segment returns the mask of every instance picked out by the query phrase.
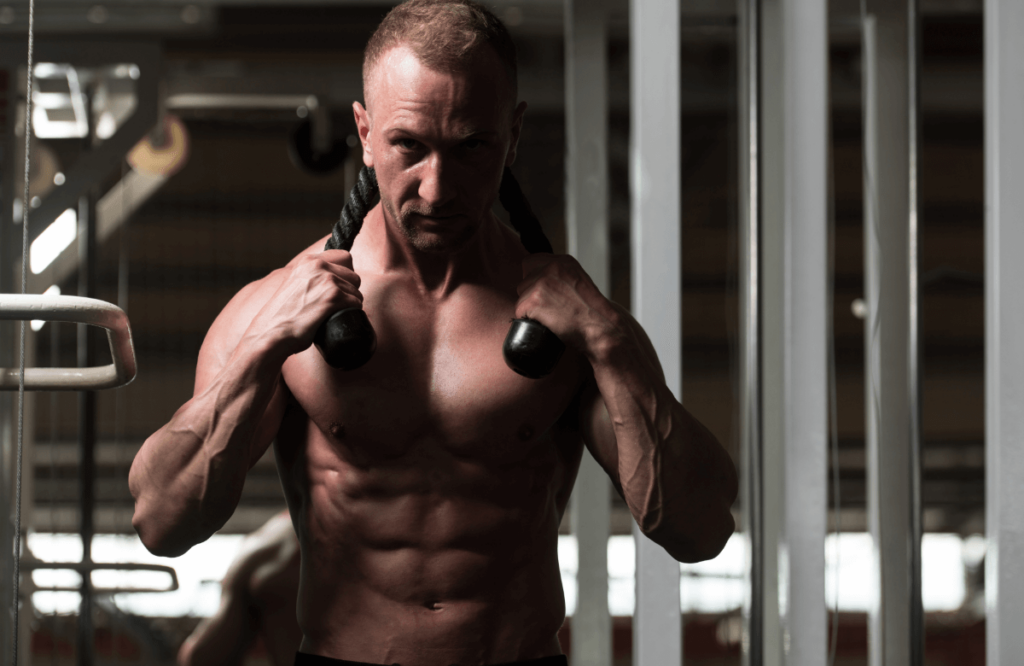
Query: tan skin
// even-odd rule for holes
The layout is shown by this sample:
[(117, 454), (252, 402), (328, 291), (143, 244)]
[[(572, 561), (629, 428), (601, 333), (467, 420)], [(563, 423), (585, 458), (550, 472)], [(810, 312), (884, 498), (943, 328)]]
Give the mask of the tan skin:
[[(511, 108), (501, 65), (489, 48), (479, 52), (465, 72), (433, 72), (403, 45), (386, 52), (368, 79), (367, 106), (354, 105), (365, 164), (375, 168), (384, 203), (369, 214), (351, 252), (322, 250), (321, 239), (287, 265), (241, 291), (213, 324), (200, 354), (195, 394), (140, 450), (129, 479), (136, 502), (134, 525), (149, 550), (176, 556), (222, 527), (238, 503), (246, 471), (276, 438), (276, 455), (303, 553), (298, 609), (303, 652), (356, 661), (407, 666), (494, 664), (561, 654), (556, 635), (565, 615), (556, 550), (557, 532), (585, 444), (609, 475), (644, 532), (680, 561), (704, 560), (718, 554), (734, 528), (729, 508), (736, 495), (736, 472), (721, 444), (672, 397), (649, 339), (630, 315), (603, 297), (571, 256), (528, 255), (516, 237), (490, 214), (503, 168), (513, 162), (526, 104)], [(333, 371), (310, 345), (316, 328), (334, 310), (361, 304), (378, 332), (378, 351), (366, 366), (351, 372)], [(506, 367), (500, 351), (512, 316), (537, 318), (567, 343), (568, 351), (553, 374), (541, 380), (524, 379)]]
[(299, 545), (288, 513), (282, 513), (273, 518), (246, 539), (239, 554), (232, 563), (222, 582), (221, 603), (216, 613), (201, 623), (182, 645), (178, 654), (178, 666), (242, 666), (249, 650), (258, 637), (262, 640), (272, 664), (276, 666), (291, 666), (303, 636), (296, 621), (296, 597), (300, 575), (300, 556)]

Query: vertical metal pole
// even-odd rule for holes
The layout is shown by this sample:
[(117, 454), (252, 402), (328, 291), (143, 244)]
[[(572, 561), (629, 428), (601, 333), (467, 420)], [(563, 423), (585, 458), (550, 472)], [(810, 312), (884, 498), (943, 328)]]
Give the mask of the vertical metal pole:
[(916, 429), (914, 336), (916, 332), (915, 249), (911, 236), (917, 222), (912, 214), (911, 128), (915, 87), (910, 37), (912, 4), (907, 0), (868, 0), (863, 28), (864, 114), (865, 170), (864, 174), (866, 319), (865, 324), (865, 378), (868, 524), (873, 538), (878, 597), (869, 610), (869, 663), (873, 666), (910, 665), (913, 653), (915, 608), (921, 597), (914, 598), (918, 544), (915, 540), (915, 493), (914, 434)]
[[(82, 563), (91, 563), (91, 548), (94, 531), (95, 479), (96, 415), (96, 391), (79, 391), (79, 485), (80, 535), (83, 549)], [(93, 191), (79, 199), (78, 221), (79, 257), (78, 291), (80, 296), (95, 298), (97, 289), (96, 248), (96, 197)], [(94, 636), (92, 618), (92, 592), (91, 575), (82, 573), (81, 602), (77, 627), (77, 666), (93, 666)], [(89, 367), (95, 365), (95, 352), (90, 327), (81, 323), (77, 327), (78, 367)], [(86, 137), (86, 151), (92, 147), (94, 120), (92, 116), (92, 93), (85, 95), (89, 131)]]
[[(13, 391), (0, 392), (0, 494), (0, 562), (0, 607), (6, 607), (6, 621), (0, 622), (0, 654), (6, 659), (13, 651), (13, 609), (9, 607), (13, 594), (14, 559), (13, 554), (14, 532), (15, 466), (16, 457), (17, 397)], [(15, 197), (15, 144), (18, 101), (17, 68), (0, 70), (0, 95), (5, 103), (0, 109), (0, 129), (4, 130), (0, 142), (0, 235), (0, 293), (15, 293), (15, 258), (20, 255), (21, 241), (21, 228), (13, 221), (13, 201)], [(18, 362), (15, 346), (18, 338), (16, 324), (11, 321), (0, 321), (0, 367), (15, 367)]]
[[(668, 386), (679, 400), (682, 394), (681, 268), (681, 204), (680, 16), (678, 0), (631, 0), (630, 9), (631, 89), (631, 200), (633, 313), (650, 337), (663, 365)], [(679, 591), (679, 564), (661, 548), (643, 536), (634, 524), (633, 533), (637, 543), (636, 604), (634, 619), (634, 666), (664, 666), (682, 664), (682, 626)]]
[(1024, 116), (1024, 45), (1019, 37), (1024, 33), (1024, 4), (1016, 0), (987, 0), (984, 7), (985, 35), (985, 120), (986, 198), (985, 261), (986, 371), (986, 529), (988, 545), (985, 566), (987, 658), (988, 666), (1006, 666), (1019, 663), (1024, 652), (1024, 631), (1020, 630), (1024, 609), (1024, 470), (1024, 349), (1021, 339), (1024, 323), (1024, 264), (1020, 259), (1024, 252), (1024, 130), (1021, 120)]
[[(94, 526), (93, 518), (95, 502), (94, 486), (95, 482), (96, 404), (96, 391), (79, 391), (79, 487), (80, 533), (83, 549), (82, 562), (91, 562), (91, 549)], [(79, 295), (91, 298), (96, 298), (96, 246), (95, 197), (90, 194), (81, 198), (78, 212), (79, 228)], [(90, 575), (83, 572), (81, 587), (81, 602), (78, 620), (77, 643), (77, 665), (82, 666), (91, 666), (93, 661), (92, 590)], [(90, 327), (80, 323), (77, 327), (78, 349), (78, 363), (81, 368), (95, 365), (95, 352)]]
[(780, 388), (784, 381), (783, 363), (785, 294), (784, 205), (785, 162), (783, 72), (783, 0), (760, 0), (760, 149), (761, 176), (760, 207), (761, 240), (761, 360), (762, 386), (773, 388), (761, 394), (762, 475), (763, 561), (763, 646), (765, 666), (781, 666), (784, 662), (784, 652), (781, 607), (782, 592), (779, 570), (783, 531), (785, 476), (783, 462), (785, 458), (784, 395)]
[(923, 666), (925, 646), (921, 551), (923, 526), (921, 442), (921, 381), (922, 375), (920, 349), (919, 214), (918, 166), (920, 117), (919, 94), (920, 53), (918, 0), (907, 0), (908, 66), (907, 70), (909, 95), (908, 106), (909, 211), (908, 238), (908, 266), (909, 288), (908, 372), (909, 376), (908, 396), (910, 417), (911, 547), (910, 582), (911, 587), (910, 652), (910, 666)]
[[(603, 3), (566, 0), (565, 11), (567, 178), (566, 189), (568, 248), (606, 296), (610, 293), (608, 241), (608, 217), (606, 13)], [(578, 543), (577, 600), (571, 635), (571, 657), (573, 666), (612, 666), (612, 630), (608, 604), (608, 578), (607, 547), (610, 528), (610, 480), (590, 454), (584, 452), (570, 505), (570, 523)]]
[(826, 662), (827, 633), (824, 591), (824, 543), (827, 526), (827, 317), (832, 315), (827, 309), (827, 94), (828, 90), (827, 5), (819, 0), (785, 0), (781, 1), (783, 139), (782, 324), (781, 350), (782, 368), (782, 526), (779, 549), (779, 603), (786, 663), (792, 666), (816, 666)]
[(602, 292), (607, 295), (610, 287), (608, 208), (607, 107), (607, 66), (606, 7), (603, 0), (566, 0), (565, 30), (566, 75), (567, 197), (567, 226), (569, 253), (576, 257)]
[(763, 618), (764, 614), (764, 542), (762, 472), (760, 344), (760, 218), (759, 35), (759, 0), (739, 0), (737, 38), (739, 73), (739, 184), (740, 210), (739, 229), (740, 251), (739, 269), (741, 342), (740, 347), (740, 422), (742, 455), (741, 474), (743, 529), (747, 536), (748, 576), (749, 592), (744, 605), (743, 666), (762, 666), (764, 662)]

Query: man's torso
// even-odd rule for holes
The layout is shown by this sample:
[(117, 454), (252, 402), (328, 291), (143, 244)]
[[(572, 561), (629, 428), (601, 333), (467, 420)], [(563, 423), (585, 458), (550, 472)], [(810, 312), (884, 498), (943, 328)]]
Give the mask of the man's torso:
[(329, 369), (314, 347), (289, 359), (282, 372), (293, 400), (277, 437), (277, 454), (283, 481), (304, 552), (298, 616), (305, 636), (303, 651), (380, 663), (456, 663), (494, 663), (558, 653), (555, 633), (565, 617), (557, 554), (557, 531), (582, 451), (572, 407), (581, 381), (580, 359), (568, 355), (554, 375), (538, 381), (517, 376), (505, 364), (500, 350), (515, 304), (518, 262), (496, 266), (488, 281), (461, 285), (441, 301), (422, 294), (401, 277), (359, 266), (357, 247), (353, 251), (366, 311), (378, 335), (377, 353), (365, 367), (348, 373)]

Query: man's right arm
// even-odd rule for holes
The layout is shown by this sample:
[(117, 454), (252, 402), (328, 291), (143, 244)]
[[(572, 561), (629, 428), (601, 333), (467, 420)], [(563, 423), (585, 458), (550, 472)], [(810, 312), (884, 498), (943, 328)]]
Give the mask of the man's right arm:
[(288, 357), (309, 347), (318, 326), (334, 311), (362, 304), (358, 278), (351, 269), (351, 257), (346, 251), (301, 254), (286, 267), (243, 289), (225, 308), (211, 328), (200, 352), (193, 398), (183, 405), (167, 424), (147, 439), (135, 458), (129, 476), (129, 486), (136, 503), (132, 524), (149, 551), (162, 556), (178, 556), (225, 525), (240, 499), (246, 473), (271, 444), (283, 416), (286, 404), (281, 368)]

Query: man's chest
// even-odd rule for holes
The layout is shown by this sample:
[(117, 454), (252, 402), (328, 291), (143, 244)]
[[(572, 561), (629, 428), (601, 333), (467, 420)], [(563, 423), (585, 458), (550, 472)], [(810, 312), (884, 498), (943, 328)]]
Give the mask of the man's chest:
[(450, 452), (454, 456), (489, 457), (494, 462), (513, 462), (542, 443), (542, 438), (568, 409), (579, 385), (578, 360), (569, 353), (553, 375), (540, 380), (525, 379), (506, 367), (501, 348), (512, 313), (512, 303), (498, 298), (463, 298), (437, 309), (426, 308), (402, 293), (377, 294), (367, 300), (367, 312), (378, 335), (378, 348), (372, 359), (362, 368), (347, 372), (328, 367), (313, 348), (292, 358), (284, 367), (285, 382), (315, 429), (340, 450), (368, 463), (377, 458), (400, 458), (421, 447)]

